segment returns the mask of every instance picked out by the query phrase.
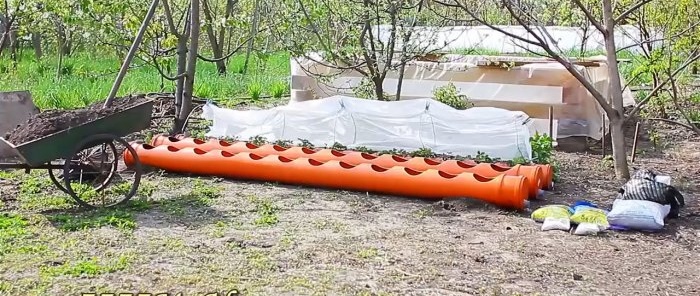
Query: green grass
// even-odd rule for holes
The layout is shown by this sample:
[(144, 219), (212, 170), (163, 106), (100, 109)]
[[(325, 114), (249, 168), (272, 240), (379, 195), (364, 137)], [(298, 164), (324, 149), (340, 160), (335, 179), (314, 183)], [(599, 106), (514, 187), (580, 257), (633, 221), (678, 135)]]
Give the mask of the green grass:
[(271, 226), (276, 224), (279, 222), (278, 213), (280, 209), (271, 200), (254, 196), (249, 196), (248, 199), (251, 203), (255, 205), (255, 210), (257, 214), (257, 217), (254, 222), (255, 225), (266, 226)]
[[(40, 109), (69, 108), (81, 107), (103, 99), (107, 96), (121, 64), (117, 58), (88, 52), (80, 52), (65, 58), (60, 77), (57, 77), (57, 57), (46, 57), (39, 61), (35, 60), (34, 56), (26, 51), (20, 58), (15, 68), (7, 57), (0, 58), (0, 91), (29, 90), (32, 94), (35, 103)], [(279, 95), (279, 83), (285, 84), (290, 72), (289, 55), (285, 53), (276, 53), (268, 57), (265, 62), (253, 54), (247, 75), (237, 74), (242, 67), (245, 57), (241, 55), (232, 57), (228, 64), (228, 76), (219, 76), (214, 64), (198, 60), (194, 95), (203, 98), (228, 98), (248, 96), (251, 88), (257, 88), (261, 96)], [(119, 95), (162, 91), (171, 92), (174, 88), (174, 82), (162, 80), (156, 69), (136, 59), (120, 87)], [(175, 68), (175, 60), (170, 67)]]
[(95, 257), (87, 259), (77, 260), (73, 262), (66, 262), (57, 266), (42, 266), (40, 269), (40, 274), (48, 276), (55, 276), (64, 275), (74, 277), (84, 276), (87, 277), (94, 277), (103, 274), (119, 271), (128, 268), (133, 258), (127, 255), (121, 255), (113, 260), (101, 260)]

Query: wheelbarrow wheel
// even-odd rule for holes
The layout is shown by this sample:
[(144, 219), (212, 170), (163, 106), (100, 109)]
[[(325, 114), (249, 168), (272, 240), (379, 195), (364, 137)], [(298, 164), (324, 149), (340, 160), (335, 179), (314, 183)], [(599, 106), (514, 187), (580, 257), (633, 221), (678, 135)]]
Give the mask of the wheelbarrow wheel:
[[(114, 177), (117, 171), (118, 159), (119, 155), (113, 141), (111, 141), (100, 145), (102, 149), (98, 149), (98, 147), (83, 147), (79, 153), (81, 153), (83, 158), (89, 158), (96, 154), (101, 154), (108, 153), (114, 158), (110, 162), (109, 173), (100, 180), (92, 180), (92, 185), (95, 191), (100, 191), (107, 187)], [(64, 185), (65, 184), (64, 177), (70, 177), (71, 175), (65, 175), (62, 168), (60, 173), (55, 173), (53, 169), (48, 169), (48, 174), (51, 181), (57, 188), (65, 193), (69, 193)], [(106, 147), (109, 151), (104, 151)], [(72, 175), (74, 175), (73, 171)]]
[[(93, 209), (110, 207), (122, 204), (131, 199), (137, 192), (142, 174), (142, 166), (134, 148), (125, 140), (114, 135), (106, 134), (98, 134), (84, 139), (67, 159), (63, 167), (63, 188), (80, 206)], [(134, 164), (131, 168), (133, 173), (132, 178), (125, 178), (116, 171), (119, 157), (123, 153), (117, 153), (116, 147), (125, 147), (134, 157)], [(112, 151), (115, 159), (107, 163), (103, 162), (106, 153), (98, 153), (92, 157), (84, 157), (86, 149), (94, 152), (94, 148), (101, 147)], [(86, 188), (83, 181), (91, 177), (90, 173), (96, 172), (100, 175), (106, 175), (105, 181), (100, 183), (97, 187)], [(119, 179), (123, 183), (114, 186), (115, 179)], [(96, 158), (100, 158), (99, 164)], [(88, 175), (82, 175), (87, 171)]]

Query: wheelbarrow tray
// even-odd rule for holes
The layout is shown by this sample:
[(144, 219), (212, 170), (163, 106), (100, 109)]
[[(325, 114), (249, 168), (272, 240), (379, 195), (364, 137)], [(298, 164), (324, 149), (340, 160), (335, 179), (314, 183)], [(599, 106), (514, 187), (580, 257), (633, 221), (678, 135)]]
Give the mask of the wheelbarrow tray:
[(154, 103), (153, 100), (147, 100), (124, 110), (54, 133), (38, 139), (16, 145), (0, 137), (0, 145), (7, 146), (22, 163), (29, 166), (41, 166), (54, 160), (69, 157), (79, 147), (74, 147), (88, 137), (98, 134), (109, 134), (119, 137), (123, 137), (134, 132), (140, 131), (149, 127), (151, 121), (152, 111)]

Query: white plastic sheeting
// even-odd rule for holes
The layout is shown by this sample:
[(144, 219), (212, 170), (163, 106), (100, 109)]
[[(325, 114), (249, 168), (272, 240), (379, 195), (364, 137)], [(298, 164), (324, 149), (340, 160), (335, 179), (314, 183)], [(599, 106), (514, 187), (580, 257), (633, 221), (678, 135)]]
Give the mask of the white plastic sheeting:
[(341, 96), (335, 96), (327, 98), (296, 103), (265, 110), (237, 111), (208, 104), (203, 107), (203, 118), (213, 121), (207, 137), (232, 137), (244, 140), (257, 136), (265, 137), (268, 141), (305, 139), (317, 146), (331, 146), (337, 142), (350, 148), (363, 147), (376, 150), (404, 149), (411, 152), (426, 147), (437, 153), (467, 156), (476, 156), (478, 152), (502, 159), (512, 159), (518, 157), (531, 158), (529, 118), (524, 112), (487, 107), (477, 107), (464, 110), (458, 110), (431, 99), (420, 99), (392, 102), (386, 102)]
[[(447, 26), (443, 27), (415, 27), (410, 42), (413, 46), (430, 50), (446, 51), (468, 49), (485, 49), (497, 51), (501, 53), (526, 53), (530, 51), (541, 52), (541, 48), (525, 42), (511, 38), (500, 32), (485, 26)], [(545, 26), (534, 29), (540, 37), (549, 42), (552, 48), (565, 52), (570, 50), (599, 51), (605, 51), (604, 36), (593, 26), (586, 29), (579, 27)], [(639, 44), (648, 39), (643, 37), (639, 29), (631, 25), (616, 26), (615, 35), (616, 46), (634, 52), (641, 52), (642, 48)], [(512, 34), (532, 40), (536, 40), (523, 26), (496, 26), (500, 29)], [(391, 32), (391, 25), (381, 25), (374, 28), (379, 40), (385, 43), (389, 40)], [(660, 45), (663, 39), (661, 33), (651, 31), (651, 44)], [(397, 47), (401, 48), (400, 39)]]

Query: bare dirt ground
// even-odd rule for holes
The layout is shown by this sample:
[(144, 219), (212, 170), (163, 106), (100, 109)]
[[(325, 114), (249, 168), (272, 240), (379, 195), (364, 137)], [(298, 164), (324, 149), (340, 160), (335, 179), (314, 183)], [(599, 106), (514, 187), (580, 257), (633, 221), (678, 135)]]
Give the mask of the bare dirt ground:
[[(700, 182), (700, 139), (663, 127), (658, 148), (643, 140), (634, 167), (646, 167), (670, 175), (687, 200), (680, 219), (670, 221), (666, 231), (654, 234), (609, 232), (598, 236), (580, 237), (564, 232), (542, 232), (526, 213), (510, 212), (469, 200), (431, 201), (261, 183), (191, 177), (152, 171), (141, 187), (140, 195), (129, 206), (112, 211), (82, 212), (52, 187), (44, 173), (0, 172), (0, 295), (76, 295), (82, 293), (178, 293), (192, 295), (237, 290), (240, 295), (700, 295), (700, 243), (700, 206), (697, 202)], [(533, 202), (533, 208), (552, 203), (570, 203), (581, 198), (609, 206), (621, 182), (614, 180), (610, 161), (595, 151), (587, 153), (555, 153), (561, 169), (561, 181), (541, 201)]]

